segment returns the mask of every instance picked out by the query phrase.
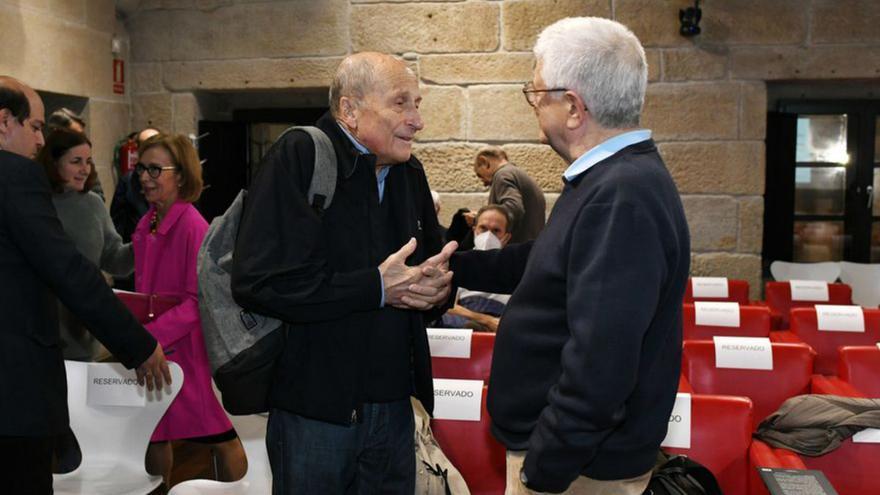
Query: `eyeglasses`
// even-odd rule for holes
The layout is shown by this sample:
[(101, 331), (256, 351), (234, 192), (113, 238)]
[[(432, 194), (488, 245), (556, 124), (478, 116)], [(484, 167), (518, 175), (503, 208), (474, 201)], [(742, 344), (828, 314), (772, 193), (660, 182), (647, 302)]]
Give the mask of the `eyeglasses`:
[(163, 170), (179, 170), (179, 166), (165, 166), (163, 167), (155, 165), (145, 165), (142, 163), (138, 163), (134, 169), (136, 176), (140, 176), (146, 171), (151, 178), (158, 178), (161, 174)]
[(534, 84), (532, 82), (528, 82), (523, 85), (522, 92), (527, 102), (531, 107), (536, 107), (537, 103), (537, 93), (559, 92), (563, 92), (568, 90), (565, 88), (537, 89), (534, 88)]

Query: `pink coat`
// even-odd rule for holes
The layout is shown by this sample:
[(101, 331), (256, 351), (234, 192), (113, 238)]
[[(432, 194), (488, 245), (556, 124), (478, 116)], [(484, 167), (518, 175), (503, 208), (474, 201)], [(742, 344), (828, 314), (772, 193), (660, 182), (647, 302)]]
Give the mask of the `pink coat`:
[(184, 371), (183, 388), (159, 423), (151, 440), (158, 441), (207, 436), (227, 431), (233, 427), (216, 398), (212, 388), (209, 363), (203, 339), (198, 304), (197, 259), (199, 248), (209, 225), (191, 204), (178, 200), (169, 210), (155, 234), (151, 234), (149, 226), (155, 207), (151, 208), (139, 222), (132, 237), (135, 261), (135, 285), (137, 292), (177, 296), (182, 302), (159, 316), (145, 326), (162, 346), (168, 360), (178, 363)]

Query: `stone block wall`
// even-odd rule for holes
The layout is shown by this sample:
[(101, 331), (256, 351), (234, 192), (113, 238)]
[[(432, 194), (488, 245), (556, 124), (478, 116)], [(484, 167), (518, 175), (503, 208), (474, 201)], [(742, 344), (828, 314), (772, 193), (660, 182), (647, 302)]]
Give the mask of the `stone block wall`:
[(38, 90), (65, 94), (89, 99), (82, 117), (87, 121), (87, 131), (93, 143), (93, 155), (105, 193), (112, 197), (114, 186), (114, 177), (111, 172), (112, 153), (115, 142), (126, 134), (130, 119), (130, 105), (127, 97), (114, 94), (112, 90), (113, 76), (111, 41), (115, 33), (123, 43), (123, 53), (127, 52), (128, 44), (124, 26), (117, 22), (114, 0), (0, 0), (0, 74), (16, 77)]
[(679, 36), (678, 10), (693, 3), (685, 0), (310, 0), (286, 1), (220, 0), (117, 0), (131, 37), (131, 63), (134, 89), (131, 101), (132, 127), (151, 123), (180, 132), (193, 132), (201, 113), (192, 92), (205, 91), (327, 87), (337, 64), (346, 54), (363, 50), (382, 50), (402, 55), (418, 73), (424, 89), (423, 115), (427, 126), (418, 139), (417, 153), (425, 164), (432, 187), (443, 194), (445, 220), (461, 205), (473, 208), (485, 202), (486, 192), (470, 169), (474, 153), (484, 144), (499, 144), (544, 187), (551, 206), (560, 189), (564, 163), (547, 147), (538, 143), (535, 118), (519, 92), (523, 82), (531, 78), (533, 43), (540, 30), (561, 17), (589, 15), (613, 18), (632, 28), (647, 49), (650, 82), (642, 125), (651, 128), (683, 197), (693, 239), (693, 274), (722, 275), (749, 280), (754, 298), (760, 297), (760, 278), (765, 158), (764, 146), (768, 82), (799, 80), (880, 80), (880, 2), (869, 0), (731, 0), (703, 3), (702, 35), (692, 40)]

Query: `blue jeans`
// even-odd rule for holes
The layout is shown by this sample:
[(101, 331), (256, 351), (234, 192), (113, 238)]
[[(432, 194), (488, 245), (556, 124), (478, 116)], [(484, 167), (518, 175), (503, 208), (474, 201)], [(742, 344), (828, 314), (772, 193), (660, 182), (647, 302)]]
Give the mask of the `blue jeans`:
[(273, 478), (273, 495), (352, 494), (413, 494), (415, 486), (414, 422), (410, 399), (400, 401), (364, 404), (362, 422), (344, 426), (307, 418), (279, 409), (271, 409), (269, 417), (266, 442)]

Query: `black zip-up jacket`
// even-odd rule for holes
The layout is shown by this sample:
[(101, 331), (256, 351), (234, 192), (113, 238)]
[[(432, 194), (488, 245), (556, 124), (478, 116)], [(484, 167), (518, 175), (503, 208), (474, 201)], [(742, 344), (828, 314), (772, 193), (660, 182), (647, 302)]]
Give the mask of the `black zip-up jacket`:
[(677, 392), (681, 356), (681, 302), (688, 276), (690, 255), (688, 228), (678, 192), (651, 139), (625, 148), (566, 183), (543, 231), (533, 243), (513, 244), (502, 250), (456, 253), (451, 260), (455, 283), (476, 290), (504, 293), (515, 290), (502, 315), (494, 351), (488, 399), (494, 434), (511, 450), (528, 450), (524, 464), (529, 489), (561, 493), (579, 474), (604, 481), (637, 477), (652, 468)]
[[(315, 124), (331, 138), (337, 156), (338, 174), (336, 190), (330, 207), (319, 217), (305, 199), (314, 166), (313, 140), (304, 132), (290, 132), (269, 150), (249, 191), (234, 252), (232, 290), (235, 300), (247, 309), (281, 319), (289, 325), (288, 338), (270, 394), (269, 405), (307, 417), (339, 424), (348, 424), (361, 415), (367, 369), (368, 340), (382, 312), (399, 310), (379, 307), (382, 295), (378, 266), (385, 259), (371, 248), (371, 216), (376, 214), (372, 199), (376, 194), (375, 155), (359, 153), (330, 114), (326, 114)], [(415, 156), (405, 163), (393, 165), (385, 182), (385, 201), (391, 201), (397, 249), (414, 236), (419, 245), (407, 263), (417, 265), (441, 249), (442, 237), (424, 170)], [(423, 317), (434, 318), (433, 312), (407, 311), (409, 332), (412, 337), (411, 353), (413, 390), (429, 412), (434, 406), (429, 352)]]

